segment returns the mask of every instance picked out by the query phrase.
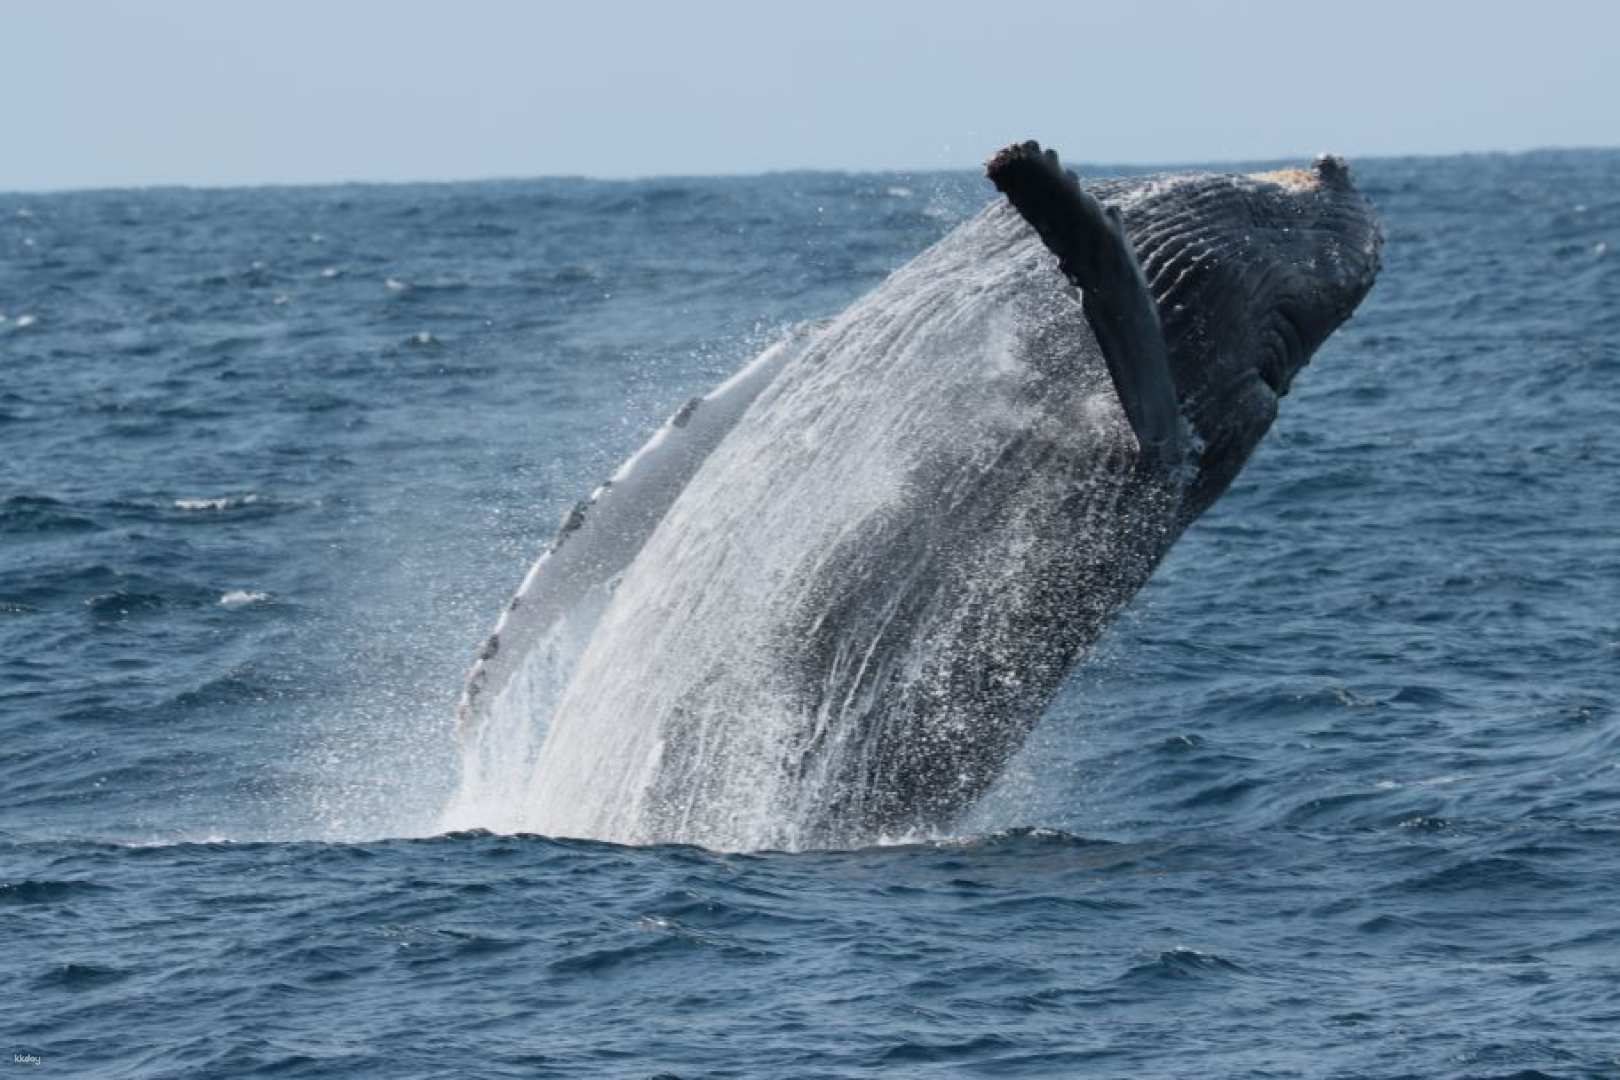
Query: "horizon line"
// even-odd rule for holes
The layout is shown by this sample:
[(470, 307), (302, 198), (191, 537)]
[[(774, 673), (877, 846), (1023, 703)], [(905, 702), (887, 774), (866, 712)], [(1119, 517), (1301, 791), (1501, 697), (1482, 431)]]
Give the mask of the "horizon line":
[[(458, 177), (200, 182), (162, 181), (121, 184), (91, 184), (80, 186), (0, 188), (0, 197), (186, 191), (211, 192), (298, 189), (473, 185), (522, 183), (542, 181), (573, 181), (626, 184), (653, 181), (740, 180), (793, 175), (882, 176), (946, 175), (973, 171), (977, 166), (888, 168), (790, 167), (731, 172), (702, 173), (690, 172), (615, 174), (543, 173), (525, 175), (497, 174)], [(1516, 150), (1498, 149), (1456, 151), (1445, 153), (1400, 153), (1345, 155), (1353, 167), (1357, 162), (1480, 157), (1518, 157), (1551, 153), (1595, 153), (1620, 151), (1620, 145), (1580, 144), (1535, 146)], [(1263, 165), (1297, 160), (1291, 155), (1191, 160), (1186, 159), (1130, 162), (1084, 162), (1083, 175), (1109, 176), (1114, 169), (1135, 171)], [(1317, 156), (1313, 153), (1302, 158), (1307, 161)]]

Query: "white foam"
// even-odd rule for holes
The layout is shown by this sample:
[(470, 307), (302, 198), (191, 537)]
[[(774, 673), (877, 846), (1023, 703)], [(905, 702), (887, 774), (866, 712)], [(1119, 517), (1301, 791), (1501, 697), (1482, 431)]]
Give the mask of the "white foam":
[[(1030, 369), (1019, 343), (1025, 304), (1082, 319), (1039, 241), (1012, 210), (999, 204), (907, 266), (819, 333), (763, 391), (682, 489), (617, 584), (582, 648), (564, 669), (549, 668), (530, 686), (513, 678), (490, 709), (476, 739), (489, 768), (467, 768), (450, 821), (462, 828), (474, 826), (633, 843), (675, 840), (721, 849), (795, 848), (821, 840), (812, 833), (862, 747), (858, 734), (885, 684), (934, 694), (926, 652), (969, 633), (965, 612), (1034, 601), (1033, 568), (1049, 563), (1053, 530), (1036, 527), (1040, 513), (1062, 501), (1033, 482), (1009, 504), (1007, 524), (984, 551), (962, 553), (964, 596), (909, 616), (926, 622), (906, 632), (919, 648), (879, 649), (888, 621), (837, 657), (837, 684), (850, 692), (807, 708), (800, 668), (779, 661), (807, 614), (826, 610), (828, 570), (882, 551), (915, 510), (945, 509), (950, 498), (917, 500), (919, 483), (954, 493), (972, 490), (1031, 432), (1081, 453), (1095, 452), (1100, 427), (1125, 430), (1111, 387), (1097, 390), (1113, 407), (1048, 416), (1025, 394)], [(898, 597), (907, 577), (905, 567), (872, 564), (871, 588)], [(1104, 515), (1092, 540), (1103, 550), (1117, 521)], [(825, 740), (826, 752), (805, 758), (805, 739)], [(1075, 478), (1056, 478), (1072, 494)]]
[(269, 599), (269, 594), (265, 592), (238, 589), (229, 591), (222, 595), (218, 602), (220, 606), (229, 607), (238, 607), (265, 601)]
[(256, 494), (249, 493), (241, 496), (226, 496), (207, 498), (184, 498), (176, 499), (173, 505), (178, 509), (192, 511), (211, 510), (215, 511), (224, 510), (256, 503), (260, 497)]

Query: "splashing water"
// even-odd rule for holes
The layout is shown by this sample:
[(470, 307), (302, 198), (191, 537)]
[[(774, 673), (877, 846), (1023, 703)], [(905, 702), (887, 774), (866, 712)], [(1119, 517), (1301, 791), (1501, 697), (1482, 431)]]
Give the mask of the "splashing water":
[[(442, 819), (446, 827), (481, 827), (628, 842), (681, 841), (725, 849), (791, 848), (881, 839), (852, 830), (868, 794), (854, 788), (895, 703), (957, 694), (948, 654), (974, 649), (973, 668), (1007, 682), (1031, 660), (1016, 614), (1038, 603), (1052, 565), (1073, 571), (1075, 549), (1094, 567), (1113, 564), (1140, 543), (1117, 528), (1118, 484), (1104, 464), (1130, 439), (1102, 366), (1075, 362), (1072, 345), (1090, 334), (1038, 241), (1012, 210), (997, 205), (947, 237), (833, 322), (770, 384), (680, 494), (616, 587), (603, 584), (535, 641), (465, 742), (462, 786)], [(929, 705), (944, 720), (907, 738), (984, 741), (974, 702), (962, 699)], [(998, 692), (1025, 705), (1018, 738), (1045, 698), (1009, 685)], [(1073, 535), (1077, 491), (1095, 528)], [(1047, 357), (1041, 342), (1068, 342)]]

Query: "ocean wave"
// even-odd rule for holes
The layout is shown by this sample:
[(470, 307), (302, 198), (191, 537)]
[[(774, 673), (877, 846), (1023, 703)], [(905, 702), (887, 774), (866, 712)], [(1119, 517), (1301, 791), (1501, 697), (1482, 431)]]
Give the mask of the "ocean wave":
[(225, 511), (253, 505), (260, 501), (260, 496), (254, 493), (211, 497), (198, 497), (178, 498), (173, 501), (173, 506), (177, 509), (185, 511)]
[(50, 880), (24, 880), (12, 882), (0, 882), (0, 906), (11, 905), (56, 904), (99, 895), (113, 891), (110, 887), (87, 881), (77, 880), (54, 881)]
[(0, 915), (15, 976), (0, 992), (13, 1047), (63, 1075), (669, 1075), (1598, 1076), (1614, 1071), (1620, 633), (1616, 507), (1620, 153), (1357, 162), (1390, 228), (1384, 280), (1293, 387), (1271, 436), (1072, 681), (988, 805), (960, 821), (851, 850), (735, 853), (473, 832), (376, 840), (427, 828), (457, 780), (451, 715), (470, 647), (557, 519), (668, 414), (757, 350), (762, 329), (834, 313), (992, 195), (969, 173), (118, 192), (10, 196), (0, 220), (40, 238), (26, 261), (0, 264), (0, 823)]
[(30, 535), (89, 532), (103, 528), (93, 518), (80, 512), (69, 504), (44, 496), (17, 495), (0, 502), (0, 534)]

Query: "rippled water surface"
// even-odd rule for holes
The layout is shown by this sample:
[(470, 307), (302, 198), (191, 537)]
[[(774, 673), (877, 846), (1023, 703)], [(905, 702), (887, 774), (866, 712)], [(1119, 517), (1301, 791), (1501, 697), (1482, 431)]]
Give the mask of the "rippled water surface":
[(795, 320), (836, 312), (989, 198), (975, 176), (953, 174), (0, 195), (0, 1052), (59, 1076), (667, 1076), (1587, 1077), (1620, 1075), (1620, 266), (1620, 151), (1362, 162), (1356, 177), (1386, 217), (1385, 273), (1369, 300), (1298, 380), (1275, 428), (1230, 493), (1193, 528), (1063, 695), (1007, 778), (949, 839), (851, 852), (731, 854), (431, 830), (457, 779), (451, 714), (470, 653), (565, 508), (607, 474), (681, 401), (712, 386)]

